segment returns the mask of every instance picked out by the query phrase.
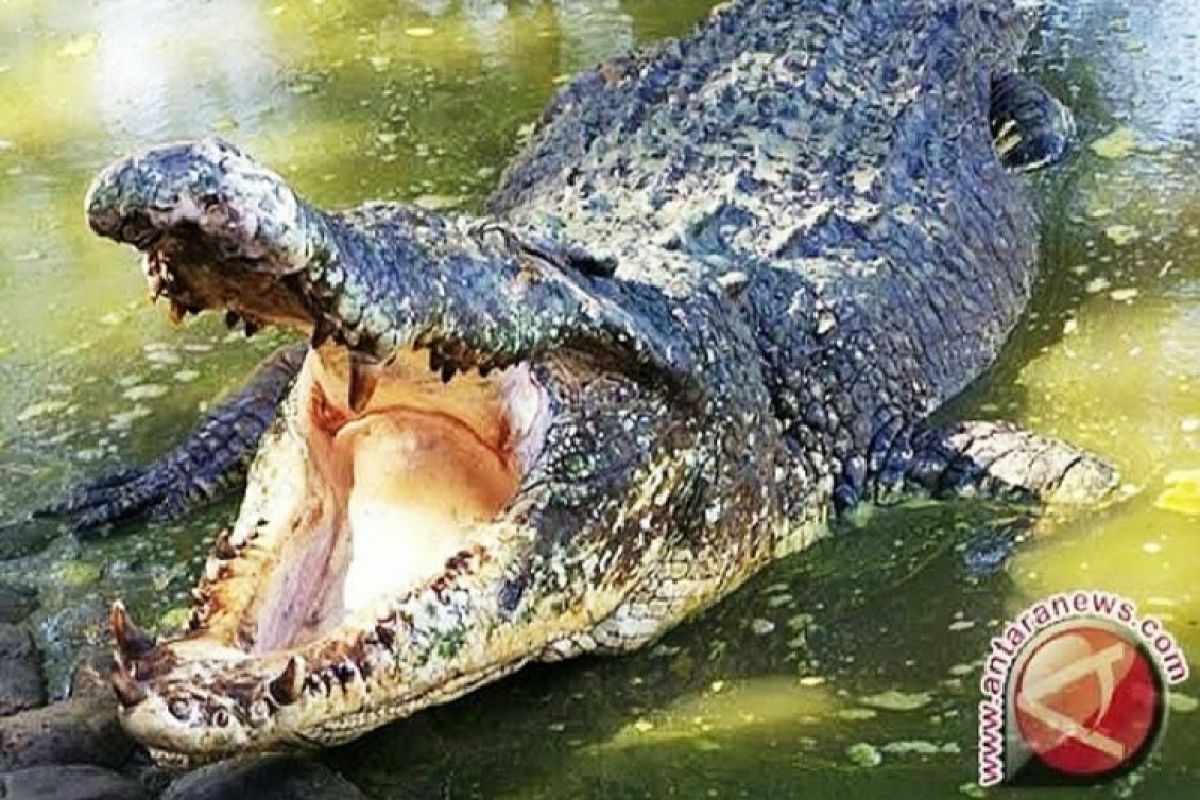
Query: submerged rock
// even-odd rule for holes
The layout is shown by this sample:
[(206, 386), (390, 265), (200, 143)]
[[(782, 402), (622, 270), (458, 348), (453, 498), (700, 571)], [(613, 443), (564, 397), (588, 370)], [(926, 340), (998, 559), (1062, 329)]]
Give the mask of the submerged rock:
[(0, 774), (0, 795), (7, 800), (148, 800), (149, 794), (136, 782), (113, 771), (92, 765), (73, 764), (33, 767)]
[(46, 700), (39, 653), (29, 630), (23, 626), (0, 623), (0, 717), (44, 705)]
[(352, 784), (330, 769), (312, 760), (296, 757), (279, 756), (275, 757), (255, 757), (221, 762), (189, 773), (171, 785), (163, 796), (163, 800), (235, 800), (239, 798), (253, 798), (257, 800), (364, 800), (364, 795)]
[(5, 585), (0, 585), (0, 623), (7, 624), (23, 623), (37, 606), (37, 600), (36, 593), (32, 590)]
[(0, 770), (14, 770), (33, 766), (53, 764), (92, 764), (114, 767), (123, 763), (133, 749), (133, 743), (121, 729), (116, 716), (116, 703), (111, 697), (80, 697), (56, 703), (46, 707), (26, 711), (0, 719)]

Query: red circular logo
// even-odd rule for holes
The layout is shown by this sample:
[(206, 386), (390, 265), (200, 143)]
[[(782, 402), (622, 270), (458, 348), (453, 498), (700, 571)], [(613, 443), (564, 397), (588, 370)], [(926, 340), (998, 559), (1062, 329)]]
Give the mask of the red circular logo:
[(1136, 762), (1151, 744), (1162, 716), (1163, 692), (1154, 666), (1143, 649), (1120, 632), (1095, 622), (1082, 622), (1047, 632), (1031, 651), (1016, 678), (1013, 697), (1017, 727), (1027, 746), (1048, 766), (1061, 774), (1083, 778), (1099, 776)]

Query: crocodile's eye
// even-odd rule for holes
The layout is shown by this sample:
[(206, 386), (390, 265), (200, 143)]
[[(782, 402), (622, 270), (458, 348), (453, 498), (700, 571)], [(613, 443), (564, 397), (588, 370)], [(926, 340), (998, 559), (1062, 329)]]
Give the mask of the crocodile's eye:
[(172, 697), (168, 703), (168, 709), (172, 715), (181, 720), (187, 720), (190, 716), (191, 703), (188, 699), (180, 697)]
[(223, 728), (227, 726), (229, 722), (229, 717), (227, 712), (223, 709), (218, 709), (213, 716), (214, 723), (219, 727)]

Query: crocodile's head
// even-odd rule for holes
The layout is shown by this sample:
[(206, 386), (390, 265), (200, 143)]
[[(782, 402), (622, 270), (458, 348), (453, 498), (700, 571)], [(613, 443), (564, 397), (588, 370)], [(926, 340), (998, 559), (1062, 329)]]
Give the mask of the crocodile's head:
[[(751, 532), (772, 518), (766, 437), (745, 433), (763, 429), (766, 400), (747, 388), (745, 404), (707, 392), (713, 381), (750, 386), (751, 359), (697, 359), (744, 342), (694, 339), (684, 313), (721, 314), (727, 301), (719, 290), (684, 305), (657, 291), (590, 274), (566, 250), (406, 209), (370, 207), (354, 214), (326, 215), (305, 204), (277, 177), (226, 143), (208, 141), (163, 147), (115, 164), (98, 177), (86, 200), (90, 223), (98, 233), (142, 249), (153, 293), (167, 296), (176, 315), (217, 307), (257, 325), (276, 324), (302, 329), (314, 345), (251, 470), (240, 515), (232, 531), (219, 537), (198, 589), (189, 633), (161, 642), (139, 632), (119, 605), (110, 619), (119, 646), (115, 681), (124, 726), (163, 760), (204, 760), (253, 749), (336, 743), (512, 671), (532, 659), (640, 643), (712, 595), (677, 591), (656, 569), (670, 560), (671, 542), (695, 536), (689, 559), (730, 531)], [(713, 585), (737, 580), (763, 552), (701, 565)], [(676, 564), (676, 578), (691, 579), (690, 565)]]

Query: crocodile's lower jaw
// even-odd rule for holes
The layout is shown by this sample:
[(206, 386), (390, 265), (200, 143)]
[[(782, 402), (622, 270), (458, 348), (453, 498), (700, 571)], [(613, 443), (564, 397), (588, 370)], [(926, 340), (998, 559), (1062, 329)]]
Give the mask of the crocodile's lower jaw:
[[(336, 722), (339, 715), (388, 714), (406, 702), (401, 685), (378, 686), (380, 665), (392, 656), (383, 648), (403, 624), (403, 603), (499, 560), (492, 524), (516, 498), (521, 481), (544, 442), (549, 413), (547, 395), (526, 364), (493, 374), (463, 373), (447, 383), (427, 366), (425, 353), (404, 352), (381, 371), (368, 403), (356, 413), (347, 401), (348, 365), (343, 351), (333, 346), (311, 351), (289, 400), (294, 412), (284, 414), (253, 470), (235, 531), (221, 536), (198, 589), (189, 633), (177, 639), (154, 643), (138, 631), (119, 607), (114, 614), (118, 667), (114, 679), (126, 728), (166, 765), (190, 764), (230, 754), (230, 747), (305, 744), (306, 718)], [(289, 732), (273, 741), (255, 742), (255, 734), (284, 727)], [(334, 730), (318, 743), (332, 743), (338, 736)], [(312, 696), (322, 708), (303, 709)]]

